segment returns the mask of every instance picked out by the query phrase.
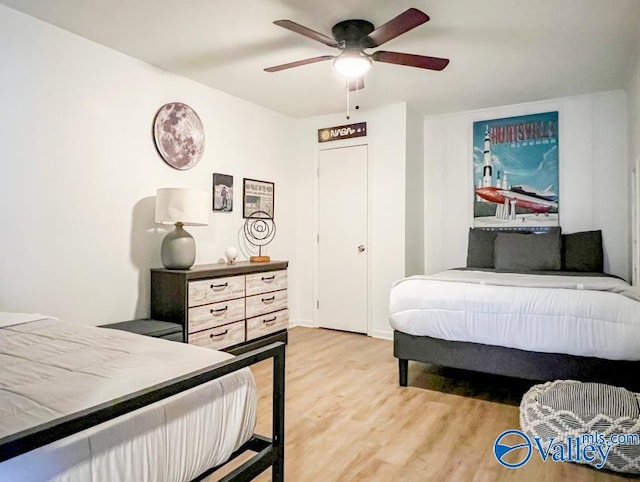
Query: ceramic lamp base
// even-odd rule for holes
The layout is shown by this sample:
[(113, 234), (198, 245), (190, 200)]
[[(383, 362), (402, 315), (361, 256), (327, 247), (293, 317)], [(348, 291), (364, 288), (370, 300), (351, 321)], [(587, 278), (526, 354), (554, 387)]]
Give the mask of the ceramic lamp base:
[(194, 239), (188, 232), (184, 230), (181, 223), (177, 223), (176, 228), (165, 236), (162, 242), (161, 249), (161, 260), (164, 267), (168, 269), (188, 269), (194, 264), (196, 252), (195, 243)]

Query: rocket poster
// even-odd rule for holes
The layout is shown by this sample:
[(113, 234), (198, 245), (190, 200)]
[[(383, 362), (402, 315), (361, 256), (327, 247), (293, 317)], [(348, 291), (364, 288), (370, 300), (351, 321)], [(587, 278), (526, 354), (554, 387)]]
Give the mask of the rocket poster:
[(474, 228), (487, 228), (543, 230), (551, 226), (559, 226), (558, 212), (559, 208), (559, 160), (558, 111), (474, 122), (473, 129)]

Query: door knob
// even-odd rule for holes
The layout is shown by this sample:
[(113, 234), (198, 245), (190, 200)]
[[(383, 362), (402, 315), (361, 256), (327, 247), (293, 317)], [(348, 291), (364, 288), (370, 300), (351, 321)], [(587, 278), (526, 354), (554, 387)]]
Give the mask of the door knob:
[(359, 245), (357, 249), (359, 250), (357, 251), (361, 253), (365, 251), (365, 246), (363, 245)]

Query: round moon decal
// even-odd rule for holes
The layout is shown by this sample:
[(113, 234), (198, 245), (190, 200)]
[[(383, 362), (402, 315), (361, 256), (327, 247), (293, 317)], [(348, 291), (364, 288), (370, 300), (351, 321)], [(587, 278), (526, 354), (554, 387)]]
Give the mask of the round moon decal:
[(157, 113), (154, 122), (154, 136), (157, 149), (164, 160), (171, 166), (180, 170), (186, 170), (195, 166), (201, 159), (204, 149), (204, 131), (202, 122), (194, 110), (182, 103), (176, 102), (163, 105)]

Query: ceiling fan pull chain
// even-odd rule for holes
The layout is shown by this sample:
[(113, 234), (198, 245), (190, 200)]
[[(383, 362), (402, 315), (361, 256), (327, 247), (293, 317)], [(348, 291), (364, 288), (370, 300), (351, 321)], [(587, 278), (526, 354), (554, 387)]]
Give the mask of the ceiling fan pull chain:
[(350, 118), (350, 96), (349, 83), (349, 79), (347, 79), (346, 82), (346, 119), (349, 120)]

